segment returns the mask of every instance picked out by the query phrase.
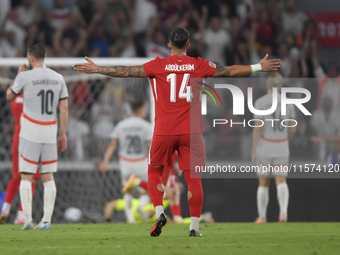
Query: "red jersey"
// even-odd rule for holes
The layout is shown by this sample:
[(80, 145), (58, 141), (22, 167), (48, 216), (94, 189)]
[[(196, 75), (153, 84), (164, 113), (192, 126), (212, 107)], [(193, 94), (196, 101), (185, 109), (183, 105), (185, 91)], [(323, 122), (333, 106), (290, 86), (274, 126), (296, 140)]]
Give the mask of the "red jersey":
[(13, 175), (20, 177), (19, 168), (19, 136), (21, 124), (20, 126), (20, 120), (23, 110), (23, 101), (22, 92), (21, 94), (17, 96), (15, 100), (11, 102), (11, 110), (15, 120), (15, 128), (12, 140), (12, 171)]
[(216, 65), (209, 61), (203, 59), (199, 57), (195, 58), (184, 55), (180, 59), (176, 54), (162, 59), (158, 58), (144, 64), (144, 68), (147, 76), (149, 77), (155, 100), (155, 124), (154, 135), (177, 135), (195, 133), (200, 133), (204, 132), (203, 121), (201, 113), (201, 101), (200, 99), (202, 84), (198, 83), (202, 78), (213, 76), (216, 70)]
[(23, 110), (23, 97), (22, 92), (21, 94), (17, 96), (15, 100), (11, 102), (11, 110), (13, 117), (14, 115), (15, 123), (15, 128), (14, 135), (13, 139), (15, 136), (19, 136), (20, 130), (20, 120)]

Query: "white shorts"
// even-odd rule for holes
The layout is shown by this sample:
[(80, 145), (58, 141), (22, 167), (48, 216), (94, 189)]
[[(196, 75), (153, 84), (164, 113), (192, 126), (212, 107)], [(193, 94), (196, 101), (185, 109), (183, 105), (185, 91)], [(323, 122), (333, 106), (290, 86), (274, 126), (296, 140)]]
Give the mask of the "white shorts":
[(270, 157), (264, 156), (260, 154), (257, 154), (257, 165), (259, 166), (259, 170), (257, 173), (258, 177), (264, 176), (262, 177), (267, 177), (271, 174), (276, 177), (285, 177), (288, 175), (287, 166), (289, 162), (289, 156), (281, 157)]
[(148, 173), (148, 162), (147, 158), (140, 161), (133, 162), (124, 160), (122, 159), (119, 160), (120, 167), (122, 180), (122, 185), (124, 185), (132, 174), (136, 174), (141, 180), (146, 181), (147, 181)]
[(57, 144), (55, 143), (51, 144), (47, 143), (43, 144), (44, 143), (37, 143), (29, 141), (24, 138), (20, 137), (19, 144), (19, 173), (30, 173), (35, 174), (37, 171), (37, 167), (41, 162), (41, 166), (38, 171), (43, 174), (44, 173), (57, 172)]

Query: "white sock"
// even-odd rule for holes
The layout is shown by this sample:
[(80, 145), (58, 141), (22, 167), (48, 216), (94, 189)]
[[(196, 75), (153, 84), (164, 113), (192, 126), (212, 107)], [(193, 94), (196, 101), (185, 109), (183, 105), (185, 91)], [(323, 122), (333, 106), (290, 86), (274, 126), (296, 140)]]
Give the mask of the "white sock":
[(189, 230), (195, 230), (197, 233), (199, 230), (199, 219), (201, 218), (197, 217), (191, 217), (191, 224)]
[(25, 216), (24, 212), (19, 210), (17, 213), (17, 217), (16, 218), (20, 220), (20, 221), (25, 220)]
[(6, 202), (5, 202), (2, 207), (1, 213), (2, 212), (8, 214), (9, 214), (11, 208), (11, 204), (10, 204)]
[(145, 194), (146, 195), (141, 195), (139, 198), (139, 207), (142, 211), (144, 207), (148, 204), (150, 200), (149, 201), (149, 196)]
[(161, 205), (155, 207), (156, 214), (156, 218), (158, 218), (163, 212), (164, 214), (164, 207)]
[(53, 180), (43, 183), (44, 187), (44, 215), (42, 221), (43, 222), (47, 222), (51, 223), (52, 214), (53, 214), (56, 196), (56, 191), (57, 193), (55, 182), (56, 181)]
[(269, 200), (269, 187), (267, 187), (259, 186), (257, 192), (257, 205), (259, 217), (262, 220), (266, 219), (266, 213)]
[(23, 211), (25, 215), (25, 223), (29, 223), (32, 222), (32, 182), (27, 180), (21, 180), (20, 185), (19, 191), (20, 193), (20, 198), (22, 205)]
[(135, 223), (135, 219), (132, 211), (132, 195), (128, 194), (124, 194), (123, 199), (124, 197), (125, 205), (125, 209), (124, 209), (127, 219), (129, 223)]
[(288, 214), (287, 213), (289, 198), (289, 191), (288, 186), (286, 182), (282, 183), (281, 182), (278, 186), (277, 184), (277, 197), (280, 209), (280, 214), (284, 213)]

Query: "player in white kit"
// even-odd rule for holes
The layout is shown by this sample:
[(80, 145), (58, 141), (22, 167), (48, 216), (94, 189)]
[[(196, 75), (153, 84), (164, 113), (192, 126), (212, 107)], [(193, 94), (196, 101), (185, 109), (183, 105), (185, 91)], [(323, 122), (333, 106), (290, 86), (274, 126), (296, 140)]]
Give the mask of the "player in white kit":
[[(66, 131), (68, 115), (68, 92), (63, 76), (54, 71), (45, 67), (44, 62), (46, 54), (46, 50), (40, 43), (32, 46), (28, 47), (27, 56), (30, 66), (34, 69), (28, 70), (25, 64), (20, 66), (19, 72), (15, 80), (7, 90), (7, 101), (13, 101), (23, 91), (23, 114), (21, 118), (21, 125), (19, 147), (19, 172), (21, 173), (20, 196), (25, 217), (25, 226), (21, 229), (33, 229), (32, 218), (32, 187), (33, 175), (37, 170), (37, 165), (41, 164), (39, 169), (44, 187), (44, 214), (42, 220), (34, 229), (51, 229), (51, 218), (53, 213), (56, 195), (56, 188), (53, 176), (53, 173), (57, 171), (57, 150), (64, 151), (67, 147), (67, 142)], [(58, 141), (57, 138), (58, 125), (57, 116), (57, 110), (58, 104), (60, 109), (60, 127)]]
[[(152, 132), (153, 128), (150, 122), (143, 119), (145, 111), (144, 102), (132, 102), (131, 105), (133, 116), (119, 122), (112, 132), (111, 136), (112, 140), (107, 149), (103, 161), (99, 167), (100, 171), (104, 173), (106, 172), (110, 160), (119, 142), (119, 159), (122, 181), (123, 186), (131, 175), (136, 174), (142, 181), (147, 181), (148, 161), (148, 154), (150, 142), (152, 138)], [(129, 223), (135, 223), (135, 219), (132, 210), (132, 191), (124, 193), (124, 199), (126, 204), (125, 211), (126, 216)], [(149, 197), (144, 189), (139, 188), (140, 195), (139, 211), (143, 214), (143, 209), (146, 204), (149, 203)]]
[[(253, 132), (252, 163), (258, 166), (259, 172), (258, 171), (259, 184), (257, 196), (258, 217), (254, 223), (265, 223), (267, 208), (269, 200), (269, 187), (270, 181), (269, 177), (271, 173), (275, 178), (277, 190), (277, 197), (280, 209), (279, 222), (286, 222), (289, 196), (289, 192), (286, 180), (287, 172), (283, 167), (289, 164), (289, 148), (288, 141), (290, 137), (294, 135), (295, 131), (295, 127), (284, 127), (281, 123), (282, 119), (295, 119), (295, 110), (293, 105), (287, 105), (287, 113), (285, 116), (281, 115), (281, 100), (280, 91), (282, 84), (282, 76), (277, 72), (269, 75), (266, 82), (267, 94), (256, 100), (254, 105), (256, 110), (267, 110), (271, 108), (272, 104), (273, 89), (277, 89), (278, 93), (278, 97), (277, 108), (275, 112), (269, 115), (264, 116), (258, 115), (254, 115), (254, 119), (259, 119), (263, 121), (264, 125), (258, 120), (254, 125)], [(289, 121), (283, 124), (287, 126), (295, 126), (295, 121)], [(269, 168), (263, 168), (263, 166), (268, 167), (274, 167), (275, 171), (268, 171)], [(264, 121), (267, 119), (276, 119), (276, 121)]]

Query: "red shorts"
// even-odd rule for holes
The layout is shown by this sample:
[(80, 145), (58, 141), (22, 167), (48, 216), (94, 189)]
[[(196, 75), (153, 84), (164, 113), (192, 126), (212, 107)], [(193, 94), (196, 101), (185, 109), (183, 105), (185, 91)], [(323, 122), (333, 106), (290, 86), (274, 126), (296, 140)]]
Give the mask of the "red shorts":
[(174, 135), (165, 136), (154, 135), (151, 143), (149, 155), (149, 164), (153, 166), (157, 166), (162, 165), (166, 168), (172, 166), (172, 159), (173, 155), (176, 150), (178, 151), (178, 159), (179, 169), (184, 170), (196, 170), (195, 166), (205, 166), (205, 152), (203, 138), (202, 133), (196, 134)]
[[(20, 178), (21, 178), (21, 173), (19, 173), (19, 134), (14, 134), (13, 140), (12, 143), (12, 174), (17, 177)], [(40, 174), (37, 170), (37, 173), (32, 176), (36, 179), (41, 179)]]

